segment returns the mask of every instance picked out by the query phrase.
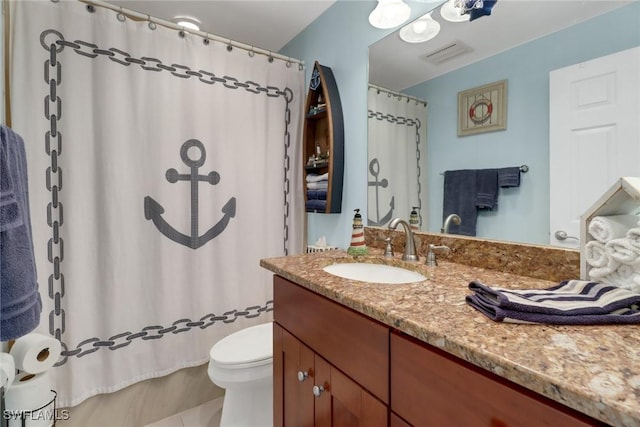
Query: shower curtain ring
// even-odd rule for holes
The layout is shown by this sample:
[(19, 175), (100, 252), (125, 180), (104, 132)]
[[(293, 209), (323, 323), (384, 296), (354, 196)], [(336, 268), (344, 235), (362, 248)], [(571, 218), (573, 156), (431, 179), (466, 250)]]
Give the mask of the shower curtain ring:
[(272, 55), (272, 53), (270, 50), (269, 53), (268, 62), (271, 63), (275, 60), (274, 59)]
[(209, 35), (208, 33), (205, 33), (205, 38), (203, 40), (203, 44), (205, 45), (209, 45), (210, 42)]
[(149, 29), (154, 30), (157, 28), (157, 25), (153, 22), (151, 17), (149, 16), (151, 15), (147, 15), (148, 17), (148, 25)]
[(227, 51), (230, 52), (234, 49), (233, 48), (230, 38), (227, 46)]
[(286, 67), (289, 68), (292, 66), (291, 58), (289, 56), (288, 59), (286, 62)]
[(120, 11), (116, 16), (118, 21), (123, 22), (127, 19), (122, 11), (122, 7), (120, 7)]
[(254, 47), (255, 46), (251, 46), (251, 48), (249, 52), (248, 53), (248, 54), (250, 57), (254, 57), (255, 56)]

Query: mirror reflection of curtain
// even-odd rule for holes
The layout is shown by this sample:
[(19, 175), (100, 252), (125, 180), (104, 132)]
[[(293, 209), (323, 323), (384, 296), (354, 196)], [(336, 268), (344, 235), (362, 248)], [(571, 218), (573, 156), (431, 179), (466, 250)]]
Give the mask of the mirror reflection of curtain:
[(426, 132), (427, 102), (373, 85), (369, 85), (368, 106), (368, 226), (385, 226), (393, 218), (398, 217), (408, 220), (413, 207), (417, 207), (421, 229), (426, 231), (427, 223), (421, 212), (426, 212), (427, 189), (426, 176)]

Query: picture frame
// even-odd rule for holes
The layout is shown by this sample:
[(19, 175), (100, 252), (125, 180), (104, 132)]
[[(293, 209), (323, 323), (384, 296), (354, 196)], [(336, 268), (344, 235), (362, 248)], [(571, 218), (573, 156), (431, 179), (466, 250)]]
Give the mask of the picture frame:
[(464, 136), (496, 131), (505, 130), (507, 123), (507, 80), (502, 80), (459, 92), (458, 95), (458, 136)]

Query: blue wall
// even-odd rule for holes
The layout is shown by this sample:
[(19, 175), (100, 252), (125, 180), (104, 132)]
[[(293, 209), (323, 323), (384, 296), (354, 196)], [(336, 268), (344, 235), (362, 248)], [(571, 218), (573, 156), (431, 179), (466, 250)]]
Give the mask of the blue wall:
[[(477, 236), (544, 244), (549, 243), (549, 71), (640, 45), (640, 3), (637, 2), (563, 31), (555, 33), (495, 56), (405, 90), (409, 94), (428, 100), (429, 104), (427, 125), (429, 194), (428, 211), (431, 231), (438, 231), (442, 215), (443, 177), (440, 173), (446, 170), (461, 169), (491, 168), (527, 164), (531, 171), (522, 175), (521, 188), (500, 189), (498, 209), (481, 212), (478, 217)], [(457, 92), (503, 79), (508, 79), (508, 99), (507, 130), (463, 137), (457, 137)]]
[[(489, 168), (527, 164), (531, 170), (523, 176), (521, 188), (503, 189), (499, 196), (499, 207), (494, 211), (482, 212), (478, 220), (478, 236), (546, 244), (549, 232), (548, 103), (548, 75), (550, 70), (640, 45), (640, 3), (635, 3), (567, 30), (546, 37), (406, 90), (409, 94), (429, 100), (429, 114), (427, 126), (429, 202), (430, 231), (439, 231), (442, 212), (442, 171), (450, 169), (475, 168)], [(375, 6), (376, 1), (357, 1), (339, 0), (282, 50), (283, 54), (303, 59), (307, 65), (306, 81), (314, 60), (332, 68), (340, 91), (345, 123), (345, 175), (342, 214), (309, 214), (308, 240), (311, 244), (320, 236), (325, 235), (329, 244), (346, 248), (350, 240), (353, 209), (360, 208), (366, 216), (367, 118), (368, 46), (393, 31), (375, 29), (368, 24), (368, 15)], [(508, 79), (508, 107), (507, 130), (457, 138), (457, 92), (502, 79)], [(414, 18), (433, 8), (437, 3), (411, 3)]]
[[(308, 242), (313, 243), (321, 236), (326, 236), (328, 244), (345, 248), (350, 244), (354, 209), (361, 209), (365, 218), (367, 206), (367, 96), (368, 74), (368, 46), (395, 30), (382, 30), (374, 28), (368, 23), (368, 16), (375, 7), (378, 1), (364, 1), (339, 0), (282, 49), (279, 53), (304, 60), (306, 67), (306, 82), (310, 80), (310, 72), (315, 61), (332, 69), (340, 94), (345, 126), (345, 163), (342, 214), (308, 214)], [(429, 11), (439, 2), (423, 3), (409, 2), (412, 9), (412, 20)]]

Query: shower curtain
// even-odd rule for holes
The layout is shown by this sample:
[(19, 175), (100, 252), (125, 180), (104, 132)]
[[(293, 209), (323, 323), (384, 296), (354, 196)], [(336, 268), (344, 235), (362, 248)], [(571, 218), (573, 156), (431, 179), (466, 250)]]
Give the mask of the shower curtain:
[(422, 202), (427, 200), (426, 165), (426, 131), (427, 105), (426, 101), (420, 100), (370, 84), (368, 97), (368, 224), (374, 226), (385, 226), (393, 218), (398, 217), (408, 220), (414, 206), (418, 214), (420, 229), (426, 230), (427, 222), (421, 211), (427, 210)]
[(59, 407), (74, 406), (92, 395), (115, 391), (129, 384), (207, 362), (212, 344), (238, 329), (272, 320), (272, 275), (259, 266), (259, 259), (302, 252), (303, 211), (299, 142), (304, 76), (298, 65), (241, 50), (193, 35), (131, 19), (113, 11), (76, 2), (12, 2), (11, 111), (13, 129), (23, 136), (26, 145), (34, 245), (43, 310), (38, 332), (51, 334), (61, 340), (64, 352), (52, 372)]

